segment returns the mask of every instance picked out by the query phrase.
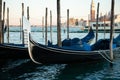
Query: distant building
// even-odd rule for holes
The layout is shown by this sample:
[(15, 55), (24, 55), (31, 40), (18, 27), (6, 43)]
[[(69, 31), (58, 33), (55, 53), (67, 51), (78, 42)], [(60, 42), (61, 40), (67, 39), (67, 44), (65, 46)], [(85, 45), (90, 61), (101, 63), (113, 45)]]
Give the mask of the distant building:
[(69, 21), (69, 25), (72, 26), (78, 25), (78, 19), (72, 18), (70, 18)]
[[(104, 26), (105, 23), (105, 25), (110, 27), (110, 23), (111, 19), (110, 21), (111, 17), (111, 11), (110, 11), (104, 15), (101, 14), (103, 13), (100, 13), (100, 17), (98, 19), (98, 28), (100, 26)], [(94, 0), (91, 1), (90, 10), (90, 15), (89, 26), (94, 26), (95, 28), (96, 24), (95, 11), (95, 5)], [(120, 14), (118, 14), (114, 16), (114, 19), (115, 25), (119, 25), (120, 23)]]
[[(105, 22), (107, 26), (110, 26), (111, 16), (110, 11), (109, 13), (103, 16), (100, 16), (98, 19), (98, 24), (99, 26), (98, 27), (104, 24)], [(118, 14), (114, 16), (114, 23), (117, 24), (115, 23), (120, 24), (120, 14)], [(94, 26), (93, 25), (95, 26), (96, 25), (96, 21), (90, 21), (90, 26)]]
[(93, 0), (92, 0), (90, 8), (90, 21), (95, 21), (95, 4)]
[[(69, 21), (69, 25), (70, 27), (79, 26), (85, 26), (86, 24), (86, 20), (82, 19), (74, 18), (70, 18)], [(67, 25), (67, 21), (63, 23), (62, 22), (62, 26), (66, 26)]]
[[(87, 27), (92, 26), (96, 27), (96, 24), (95, 11), (96, 13), (95, 9), (95, 5), (94, 0), (92, 0), (91, 3), (90, 7), (90, 11), (89, 20), (88, 21), (83, 19), (80, 19), (76, 18), (78, 19), (72, 18), (70, 18), (69, 21), (69, 26), (74, 26), (72, 27), (77, 26), (82, 26)], [(98, 27), (101, 26), (103, 27), (104, 25), (108, 27), (110, 27), (110, 24), (111, 12), (106, 13), (104, 16), (101, 12), (100, 14), (100, 17), (98, 19)], [(116, 14), (114, 18), (116, 19), (114, 19), (115, 25), (116, 26), (120, 26), (120, 14), (117, 14), (117, 16)], [(67, 20), (65, 23), (62, 24), (65, 25), (67, 24)]]
[(115, 22), (116, 22), (120, 23), (120, 13), (119, 15), (115, 15)]
[(75, 19), (74, 18), (70, 18), (69, 21), (69, 25), (75, 25)]

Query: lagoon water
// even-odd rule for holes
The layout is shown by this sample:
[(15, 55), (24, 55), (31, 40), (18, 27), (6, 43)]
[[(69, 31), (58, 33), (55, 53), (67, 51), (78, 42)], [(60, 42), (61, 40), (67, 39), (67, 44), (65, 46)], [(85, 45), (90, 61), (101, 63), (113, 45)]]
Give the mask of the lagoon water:
[[(109, 62), (105, 61), (105, 62), (98, 61), (100, 62), (93, 61), (93, 62), (72, 64), (54, 64), (38, 65), (34, 63), (29, 59), (17, 60), (10, 60), (6, 61), (3, 65), (0, 65), (0, 80), (120, 80), (120, 52), (118, 52), (118, 57), (114, 59), (114, 62), (113, 67), (110, 67), (110, 66)], [(10, 42), (13, 43), (21, 43), (20, 36), (20, 31), (19, 33), (20, 28), (16, 27), (11, 27), (10, 30)], [(34, 40), (40, 43), (44, 44), (44, 40), (42, 30), (40, 27), (32, 27), (32, 36)], [(78, 28), (71, 28), (70, 31), (70, 38), (74, 38), (77, 37), (81, 38), (85, 36), (88, 33), (80, 33), (80, 29)], [(55, 29), (53, 27), (53, 37), (52, 37), (54, 44), (56, 44), (57, 36)], [(61, 32), (62, 38), (62, 40), (66, 38), (67, 34), (63, 32), (65, 28), (62, 28), (62, 34)], [(104, 38), (104, 33), (99, 33), (99, 39)], [(5, 42), (7, 42), (7, 38), (6, 38), (7, 33), (5, 33)], [(109, 38), (109, 33), (106, 33), (106, 38)], [(50, 34), (48, 31), (48, 38), (50, 41)], [(115, 33), (114, 36), (115, 37), (120, 33)], [(94, 40), (92, 43), (93, 43), (96, 41)]]

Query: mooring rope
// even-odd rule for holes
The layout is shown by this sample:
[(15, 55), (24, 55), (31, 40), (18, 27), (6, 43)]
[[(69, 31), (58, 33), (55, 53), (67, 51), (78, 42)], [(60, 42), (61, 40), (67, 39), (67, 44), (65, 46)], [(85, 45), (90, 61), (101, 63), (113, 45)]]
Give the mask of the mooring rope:
[(105, 56), (109, 59), (111, 58), (106, 54), (106, 52), (104, 50), (100, 50), (102, 55), (103, 52)]
[[(111, 63), (115, 63), (111, 61), (109, 56), (107, 55), (105, 51), (101, 50), (97, 52), (106, 60)], [(101, 54), (104, 53), (106, 55)]]

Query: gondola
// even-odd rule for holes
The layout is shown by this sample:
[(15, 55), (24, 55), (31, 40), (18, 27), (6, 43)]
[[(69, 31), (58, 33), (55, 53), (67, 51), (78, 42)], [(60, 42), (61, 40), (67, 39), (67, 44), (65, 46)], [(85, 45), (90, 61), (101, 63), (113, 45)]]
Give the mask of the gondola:
[[(110, 58), (108, 57), (109, 49), (97, 50), (84, 51), (68, 49), (61, 47), (52, 47), (46, 46), (42, 44), (35, 42), (31, 37), (29, 33), (29, 35), (28, 48), (30, 57), (32, 60), (33, 61), (36, 63), (41, 64), (54, 63), (52, 64), (57, 63), (57, 64), (61, 63), (63, 64), (66, 63), (71, 63), (84, 62), (93, 61), (102, 60), (106, 60), (110, 61)], [(109, 42), (106, 40), (102, 41), (103, 42), (107, 42), (105, 41)], [(116, 49), (115, 47), (114, 49)]]
[(28, 59), (29, 58), (28, 49), (29, 48), (22, 46), (24, 45), (18, 44), (0, 44), (0, 59)]

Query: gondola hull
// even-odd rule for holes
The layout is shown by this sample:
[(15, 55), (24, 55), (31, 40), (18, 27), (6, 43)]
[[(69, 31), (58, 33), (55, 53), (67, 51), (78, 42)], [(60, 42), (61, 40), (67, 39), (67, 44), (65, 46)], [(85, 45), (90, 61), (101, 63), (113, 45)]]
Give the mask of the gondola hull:
[(99, 60), (103, 60), (105, 59), (101, 56), (103, 55), (104, 57), (104, 54), (101, 55), (99, 51), (81, 51), (67, 50), (59, 48), (48, 47), (44, 45), (37, 43), (31, 39), (29, 41), (29, 49), (28, 47), (29, 51), (29, 54), (31, 59), (36, 63), (40, 63), (44, 64), (49, 63), (55, 63), (59, 64), (63, 63), (61, 64), (68, 63), (73, 63), (84, 62), (95, 61)]
[(0, 44), (0, 59), (24, 59), (29, 58), (28, 49), (28, 48), (20, 46), (9, 45), (5, 44)]

